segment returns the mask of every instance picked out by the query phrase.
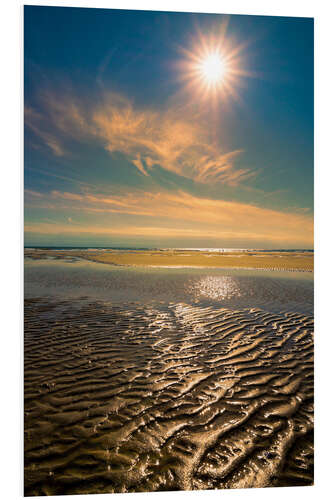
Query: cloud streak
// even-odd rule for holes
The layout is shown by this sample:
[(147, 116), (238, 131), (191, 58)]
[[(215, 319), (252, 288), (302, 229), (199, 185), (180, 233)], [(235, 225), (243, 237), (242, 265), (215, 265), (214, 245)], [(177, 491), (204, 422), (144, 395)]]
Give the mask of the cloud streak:
[[(155, 193), (136, 191), (128, 194), (108, 195), (99, 195), (88, 193), (76, 193), (53, 191), (45, 195), (31, 191), (26, 193), (26, 204), (31, 207), (73, 213), (74, 211), (84, 217), (96, 217), (97, 224), (77, 223), (75, 229), (71, 226), (51, 225), (42, 223), (26, 224), (26, 232), (36, 232), (53, 234), (57, 231), (98, 234), (139, 235), (149, 236), (159, 234), (166, 237), (179, 236), (187, 237), (192, 236), (211, 239), (232, 238), (245, 241), (260, 240), (267, 242), (278, 242), (311, 247), (313, 243), (313, 220), (311, 216), (297, 212), (280, 212), (243, 203), (197, 197), (181, 191), (174, 193), (161, 192)], [(122, 225), (122, 219), (113, 218), (125, 215), (133, 218), (133, 222)], [(112, 215), (112, 224), (107, 222)]]
[(256, 175), (256, 171), (237, 167), (236, 162), (243, 150), (225, 151), (210, 139), (211, 134), (201, 115), (185, 114), (184, 109), (174, 106), (162, 111), (138, 108), (125, 97), (114, 93), (106, 93), (95, 102), (90, 102), (68, 94), (58, 95), (54, 92), (40, 92), (38, 107), (38, 113), (31, 105), (25, 109), (25, 125), (57, 156), (62, 156), (69, 152), (65, 149), (71, 139), (86, 143), (90, 141), (97, 143), (111, 154), (117, 151), (127, 155), (140, 174), (149, 176), (157, 165), (172, 173), (206, 184), (218, 182), (234, 186)]

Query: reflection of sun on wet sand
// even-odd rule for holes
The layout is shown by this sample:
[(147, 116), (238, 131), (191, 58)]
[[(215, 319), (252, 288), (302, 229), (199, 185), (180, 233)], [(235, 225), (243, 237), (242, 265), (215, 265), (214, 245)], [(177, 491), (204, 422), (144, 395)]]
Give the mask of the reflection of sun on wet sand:
[(205, 267), (271, 269), (306, 271), (313, 271), (313, 253), (304, 251), (302, 252), (264, 252), (256, 251), (221, 253), (215, 252), (167, 250), (145, 251), (141, 251), (137, 250), (128, 252), (124, 251), (108, 250), (84, 251), (77, 250), (73, 251), (35, 250), (25, 250), (25, 255), (34, 258), (56, 257), (60, 258), (69, 257), (78, 257), (103, 263), (119, 265), (152, 266), (171, 266)]
[[(313, 260), (311, 253), (235, 252), (221, 255), (216, 252), (76, 250), (26, 250), (25, 284), (29, 291), (25, 301), (25, 405), (25, 495), (36, 495), (244, 488), (275, 486), (309, 485), (313, 483), (313, 275), (309, 273), (286, 273), (258, 271), (155, 269), (141, 266), (194, 266), (203, 262), (239, 262), (260, 261), (262, 268), (273, 261), (291, 262), (289, 271), (299, 262), (303, 271)], [(97, 262), (107, 262), (130, 267), (103, 266)]]
[(299, 313), (270, 313), (257, 308), (233, 310), (217, 306), (206, 307), (181, 303), (173, 303), (150, 306), (136, 303), (116, 305), (84, 300), (66, 300), (28, 299), (25, 304), (25, 494), (29, 495), (95, 493), (307, 485), (313, 483), (313, 318)]

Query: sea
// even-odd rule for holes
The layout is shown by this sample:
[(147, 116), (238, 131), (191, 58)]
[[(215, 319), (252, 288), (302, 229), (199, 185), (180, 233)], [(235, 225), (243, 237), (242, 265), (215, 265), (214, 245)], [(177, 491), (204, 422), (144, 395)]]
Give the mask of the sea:
[(25, 246), (24, 248), (28, 250), (42, 250), (65, 251), (75, 251), (79, 250), (86, 251), (99, 251), (108, 250), (127, 251), (125, 252), (134, 251), (185, 251), (183, 250), (190, 251), (217, 252), (251, 252), (255, 251), (266, 252), (295, 252), (293, 253), (302, 252), (314, 252), (314, 249), (271, 249), (249, 248), (244, 249), (234, 248), (206, 248), (200, 247), (196, 248), (192, 247), (188, 248), (184, 247), (171, 247), (167, 248), (153, 247), (127, 247), (105, 246), (101, 247), (79, 246)]

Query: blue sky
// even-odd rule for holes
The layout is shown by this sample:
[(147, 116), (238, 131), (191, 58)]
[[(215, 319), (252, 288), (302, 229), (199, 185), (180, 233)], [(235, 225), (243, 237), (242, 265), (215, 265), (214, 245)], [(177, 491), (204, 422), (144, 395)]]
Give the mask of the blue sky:
[[(25, 245), (192, 246), (287, 248), (313, 248), (313, 20), (308, 18), (209, 15), (115, 10), (26, 6), (24, 11), (25, 119)], [(201, 69), (203, 60), (212, 52), (221, 53), (227, 68), (221, 80), (210, 85)]]

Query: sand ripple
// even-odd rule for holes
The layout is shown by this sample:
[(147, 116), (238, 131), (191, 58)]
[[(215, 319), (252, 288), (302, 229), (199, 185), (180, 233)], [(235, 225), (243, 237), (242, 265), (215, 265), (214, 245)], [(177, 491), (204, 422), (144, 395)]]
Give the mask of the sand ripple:
[(313, 318), (297, 313), (272, 314), (256, 308), (235, 310), (225, 308), (195, 306), (179, 303), (151, 307), (135, 304), (118, 306), (100, 302), (30, 299), (25, 302), (25, 495), (123, 492), (190, 489), (233, 488), (312, 484), (313, 480)]

